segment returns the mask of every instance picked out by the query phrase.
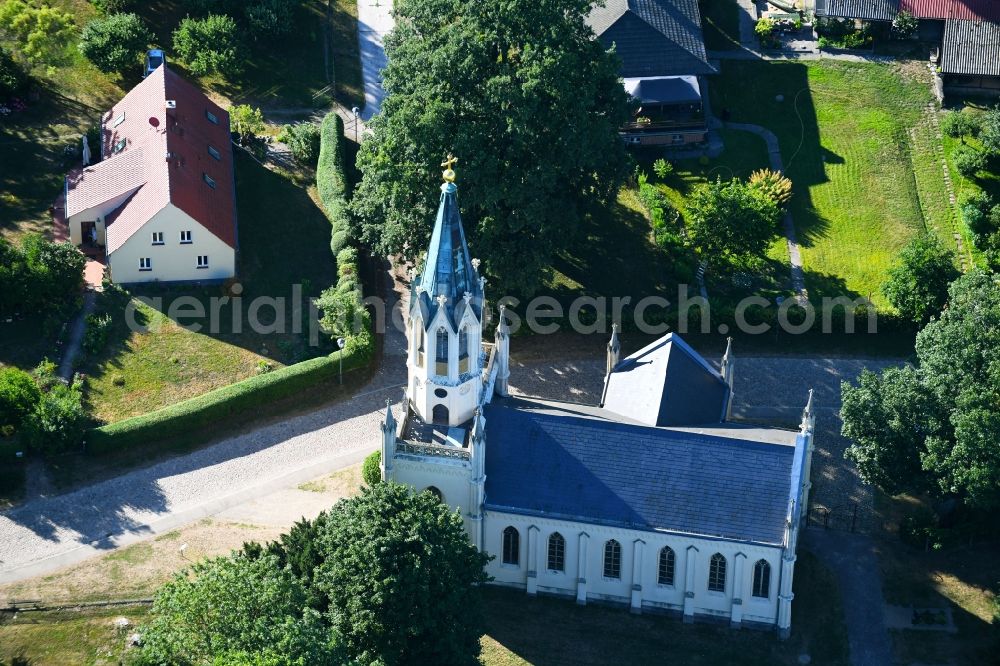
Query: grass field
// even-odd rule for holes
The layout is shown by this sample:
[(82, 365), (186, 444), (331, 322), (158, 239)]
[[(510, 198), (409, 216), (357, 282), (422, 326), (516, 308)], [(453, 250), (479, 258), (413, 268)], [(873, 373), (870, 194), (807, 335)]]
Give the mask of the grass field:
[(720, 76), (710, 84), (714, 111), (729, 110), (733, 121), (761, 124), (777, 134), (786, 170), (796, 189), (791, 205), (811, 295), (833, 295), (837, 292), (871, 297), (878, 306), (887, 306), (878, 289), (902, 245), (926, 228), (913, 165), (937, 159), (911, 142), (909, 130), (924, 121), (923, 112), (932, 97), (920, 67), (822, 61), (806, 63), (725, 61)]

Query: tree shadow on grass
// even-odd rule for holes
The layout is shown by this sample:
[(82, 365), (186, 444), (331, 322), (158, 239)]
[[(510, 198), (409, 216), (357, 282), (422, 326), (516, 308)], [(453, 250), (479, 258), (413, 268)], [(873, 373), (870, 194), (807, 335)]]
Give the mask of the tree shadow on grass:
[(732, 121), (760, 125), (772, 131), (778, 138), (786, 175), (792, 180), (794, 194), (790, 204), (798, 243), (804, 247), (809, 247), (828, 232), (829, 221), (818, 214), (811, 200), (810, 187), (829, 181), (824, 168), (825, 163), (842, 163), (844, 159), (820, 145), (820, 130), (809, 82), (807, 65), (794, 62), (724, 61), (720, 75), (709, 82), (713, 109), (730, 108)]

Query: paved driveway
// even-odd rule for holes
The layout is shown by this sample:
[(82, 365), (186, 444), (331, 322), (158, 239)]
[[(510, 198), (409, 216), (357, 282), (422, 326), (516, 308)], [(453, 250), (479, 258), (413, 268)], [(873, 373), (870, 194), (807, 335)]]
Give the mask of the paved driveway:
[(362, 112), (362, 120), (367, 121), (379, 111), (384, 94), (381, 79), (381, 72), (387, 62), (382, 40), (393, 28), (394, 22), (391, 14), (393, 6), (392, 0), (358, 0), (358, 38), (365, 94), (365, 106)]

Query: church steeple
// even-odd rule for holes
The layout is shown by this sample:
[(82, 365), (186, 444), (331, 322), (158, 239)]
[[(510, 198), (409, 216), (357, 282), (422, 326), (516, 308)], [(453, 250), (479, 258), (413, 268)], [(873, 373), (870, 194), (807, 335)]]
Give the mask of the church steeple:
[(479, 273), (479, 261), (471, 259), (459, 211), (453, 166), (458, 159), (450, 156), (445, 163), (439, 205), (423, 269), (413, 280), (410, 304), (408, 397), (415, 410), (424, 421), (457, 426), (471, 419), (481, 391), (482, 349), (482, 324), (485, 280)]
[(430, 315), (424, 321), (429, 322), (443, 304), (452, 323), (457, 325), (459, 311), (467, 304), (473, 308), (477, 318), (481, 320), (481, 310), (483, 294), (483, 279), (479, 276), (476, 264), (470, 257), (457, 201), (457, 187), (454, 182), (455, 173), (452, 167), (457, 158), (450, 157), (443, 165), (448, 167), (443, 175), (446, 182), (442, 184), (438, 212), (423, 270), (415, 284), (418, 299)]

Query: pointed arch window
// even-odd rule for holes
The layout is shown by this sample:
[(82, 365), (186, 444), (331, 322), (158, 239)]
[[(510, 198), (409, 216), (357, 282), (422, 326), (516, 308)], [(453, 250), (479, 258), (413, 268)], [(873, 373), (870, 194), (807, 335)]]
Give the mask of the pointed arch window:
[(711, 557), (709, 571), (708, 588), (710, 591), (725, 592), (727, 562), (724, 556), (720, 553), (716, 553)]
[(565, 539), (560, 533), (556, 532), (549, 536), (548, 543), (547, 564), (547, 568), (552, 571), (565, 572)]
[(605, 543), (603, 570), (604, 578), (621, 579), (621, 546), (616, 540), (612, 539)]
[(675, 565), (675, 552), (669, 547), (665, 547), (660, 550), (658, 566), (658, 584), (671, 586), (674, 585)]
[(464, 359), (468, 357), (469, 345), (469, 330), (467, 326), (461, 326), (459, 333), (459, 360)]
[(763, 559), (757, 561), (754, 567), (752, 596), (756, 597), (769, 598), (771, 570), (770, 563)]
[(425, 343), (425, 336), (423, 328), (419, 321), (414, 321), (414, 332), (416, 348), (417, 363), (418, 367), (424, 367)]
[(436, 360), (439, 362), (448, 362), (449, 342), (448, 332), (443, 326), (437, 330), (436, 339)]
[(519, 532), (512, 526), (508, 526), (503, 530), (502, 541), (502, 564), (519, 565)]

